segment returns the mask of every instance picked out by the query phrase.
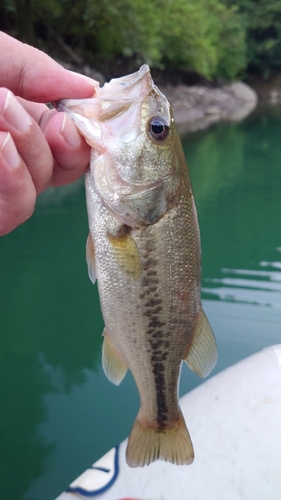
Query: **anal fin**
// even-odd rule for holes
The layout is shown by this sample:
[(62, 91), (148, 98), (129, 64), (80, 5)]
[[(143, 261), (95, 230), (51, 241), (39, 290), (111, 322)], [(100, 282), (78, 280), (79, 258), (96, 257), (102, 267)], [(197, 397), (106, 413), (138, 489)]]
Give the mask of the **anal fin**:
[(206, 315), (201, 307), (193, 335), (192, 344), (184, 360), (193, 371), (202, 378), (207, 377), (214, 367), (217, 361), (217, 349), (215, 337)]
[(106, 330), (105, 328), (103, 332), (104, 338), (102, 350), (102, 364), (106, 375), (111, 382), (117, 385), (119, 385), (125, 376), (127, 371), (127, 367), (121, 358), (112, 344)]

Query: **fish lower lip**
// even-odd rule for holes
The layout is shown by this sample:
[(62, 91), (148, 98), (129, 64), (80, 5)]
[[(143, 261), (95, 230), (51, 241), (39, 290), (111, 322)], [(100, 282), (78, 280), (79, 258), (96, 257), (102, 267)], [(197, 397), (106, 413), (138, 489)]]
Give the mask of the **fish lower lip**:
[(64, 111), (62, 103), (59, 101), (52, 101), (51, 104), (57, 111)]
[(52, 101), (51, 104), (57, 111), (62, 112), (66, 112), (68, 108), (67, 107), (63, 102), (65, 100), (61, 100), (57, 101)]

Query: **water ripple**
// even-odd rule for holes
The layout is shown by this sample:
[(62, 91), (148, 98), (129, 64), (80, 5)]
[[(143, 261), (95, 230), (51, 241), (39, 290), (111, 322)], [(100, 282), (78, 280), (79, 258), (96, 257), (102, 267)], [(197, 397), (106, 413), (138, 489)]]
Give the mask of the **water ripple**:
[[(272, 262), (260, 261), (258, 270), (221, 268), (221, 272), (224, 276), (220, 278), (205, 279), (203, 283), (202, 290), (203, 294), (208, 294), (209, 298), (217, 299), (225, 301), (253, 304), (278, 308), (281, 308), (281, 262), (277, 261)], [(280, 251), (279, 247), (277, 250)]]

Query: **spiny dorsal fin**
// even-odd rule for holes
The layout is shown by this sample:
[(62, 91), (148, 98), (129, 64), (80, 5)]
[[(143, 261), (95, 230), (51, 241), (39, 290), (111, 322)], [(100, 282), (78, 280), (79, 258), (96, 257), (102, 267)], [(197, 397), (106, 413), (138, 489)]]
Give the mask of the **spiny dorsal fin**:
[(103, 332), (104, 338), (102, 350), (102, 364), (106, 375), (110, 381), (117, 385), (119, 385), (125, 376), (127, 371), (127, 366), (126, 366), (109, 339), (106, 329), (105, 328)]
[(187, 465), (193, 462), (194, 454), (192, 443), (181, 411), (179, 409), (179, 419), (173, 423), (175, 424), (161, 430), (155, 426), (149, 426), (144, 423), (139, 416), (135, 420), (128, 442), (126, 453), (126, 461), (130, 467), (142, 467), (158, 459), (170, 462), (179, 465)]
[(93, 241), (91, 237), (90, 233), (89, 233), (86, 244), (86, 259), (88, 266), (88, 273), (90, 278), (93, 283), (95, 283), (96, 279), (95, 253)]
[(216, 341), (211, 326), (201, 306), (201, 308), (193, 335), (192, 343), (187, 355), (184, 360), (192, 370), (202, 378), (207, 377), (215, 365), (217, 360), (217, 350)]

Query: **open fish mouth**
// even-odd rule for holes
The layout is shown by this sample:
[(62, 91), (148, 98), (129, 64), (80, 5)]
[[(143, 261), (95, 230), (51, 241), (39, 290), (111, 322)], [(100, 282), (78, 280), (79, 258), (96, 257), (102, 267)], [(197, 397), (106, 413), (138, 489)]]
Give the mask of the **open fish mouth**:
[[(66, 112), (73, 111), (89, 119), (93, 114), (93, 109), (95, 109), (95, 119), (105, 121), (110, 120), (125, 112), (132, 104), (142, 100), (144, 95), (150, 92), (154, 85), (148, 65), (143, 65), (136, 73), (119, 78), (113, 79), (106, 83), (102, 88), (97, 87), (95, 97), (88, 99), (63, 99), (52, 103), (57, 110)], [(99, 106), (97, 106), (97, 97), (99, 102)]]
[[(64, 99), (52, 103), (57, 110), (65, 112), (69, 115), (89, 144), (98, 152), (103, 152), (105, 148), (102, 144), (103, 138), (103, 128), (108, 125), (112, 128), (111, 135), (123, 136), (122, 140), (125, 142), (130, 142), (135, 139), (136, 135), (139, 131), (137, 124), (138, 119), (141, 114), (142, 103), (149, 98), (146, 108), (146, 114), (149, 107), (151, 107), (151, 116), (164, 113), (168, 123), (170, 117), (168, 100), (165, 97), (155, 85), (152, 79), (148, 65), (143, 65), (136, 73), (119, 78), (113, 79), (101, 88), (97, 87), (95, 97), (87, 99)], [(127, 128), (127, 133), (122, 132)], [(128, 123), (134, 124), (129, 127)]]
[(137, 87), (139, 84), (152, 86), (153, 82), (150, 74), (150, 70), (148, 65), (144, 65), (136, 72), (126, 76), (119, 78), (113, 79), (109, 82), (104, 85), (100, 90), (100, 93), (96, 96), (100, 97), (106, 93), (107, 99), (110, 100), (116, 100), (116, 94), (119, 101), (124, 98), (128, 100), (135, 100), (140, 96), (137, 92)]

